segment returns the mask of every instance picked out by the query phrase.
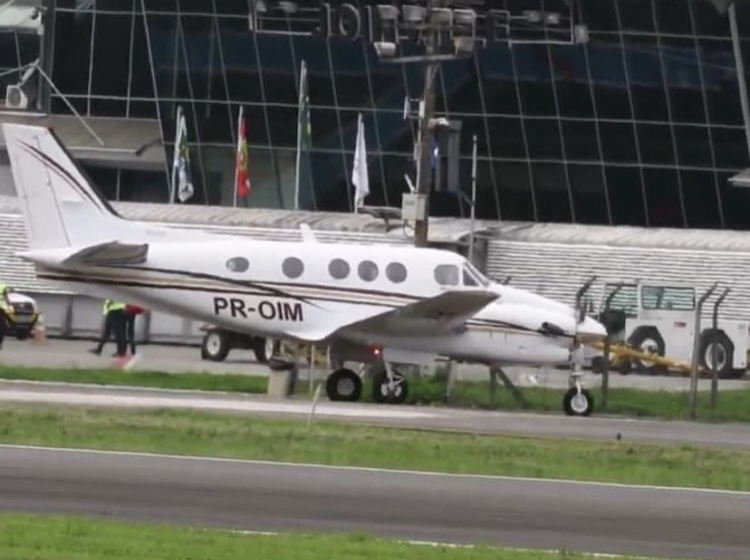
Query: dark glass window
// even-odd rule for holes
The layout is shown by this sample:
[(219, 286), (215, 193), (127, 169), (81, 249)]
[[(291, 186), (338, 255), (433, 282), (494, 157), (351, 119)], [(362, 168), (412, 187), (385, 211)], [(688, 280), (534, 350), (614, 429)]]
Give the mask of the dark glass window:
[(628, 67), (628, 72), (636, 120), (669, 121), (666, 98), (660, 60), (660, 52), (655, 40), (629, 38), (625, 44), (625, 50)]
[(642, 163), (647, 164), (674, 164), (675, 162), (671, 131), (669, 125), (640, 123), (636, 125), (639, 140)]
[(640, 175), (637, 167), (608, 166), (605, 170), (610, 199), (613, 225), (628, 225), (643, 226), (647, 225), (645, 207)]
[[(260, 81), (257, 68), (255, 44), (251, 35), (247, 33), (247, 22), (221, 18), (219, 22), (218, 42), (221, 47), (221, 56), (223, 60), (225, 76), (228, 83), (228, 89), (234, 102), (245, 101), (262, 102)], [(268, 98), (268, 102), (272, 103), (273, 99)]]
[(670, 1), (657, 1), (653, 2), (656, 13), (656, 22), (659, 33), (671, 33), (690, 36), (693, 32), (689, 5), (692, 0), (678, 2)]
[(699, 126), (676, 125), (674, 129), (680, 166), (697, 166), (712, 167), (711, 148), (707, 127)]
[(561, 160), (563, 156), (557, 120), (547, 119), (524, 119), (524, 124), (527, 136), (529, 147), (529, 157), (532, 159), (552, 159)]
[[(56, 13), (55, 32), (55, 43), (58, 47), (54, 49), (53, 60), (53, 71), (51, 77), (58, 89), (64, 94), (87, 94), (89, 60), (91, 55), (90, 42), (93, 17), (91, 13), (74, 14), (69, 12)], [(63, 44), (66, 48), (60, 48)], [(66, 114), (69, 109), (65, 109)]]
[(490, 135), (492, 154), (494, 158), (528, 158), (524, 144), (524, 139), (521, 127), (521, 120), (517, 118), (505, 117), (487, 117), (487, 121)]
[(597, 137), (596, 124), (592, 121), (580, 121), (564, 120), (562, 123), (566, 153), (569, 160), (586, 161), (596, 161), (600, 160), (599, 150), (597, 144)]
[(482, 75), (482, 80), (487, 114), (500, 114), (515, 115), (519, 114), (519, 104), (514, 77), (512, 61), (510, 50), (504, 45), (493, 45), (486, 49), (477, 52)]
[(710, 131), (714, 147), (717, 167), (722, 168), (737, 169), (749, 166), (747, 142), (743, 128), (712, 127)]
[(591, 33), (595, 33), (598, 31), (607, 31), (612, 32), (619, 31), (617, 16), (615, 11), (614, 0), (580, 0), (579, 4), (581, 8), (583, 22), (588, 25)]
[[(496, 161), (493, 162), (494, 172), (497, 184), (501, 214), (503, 220), (514, 220), (533, 221), (537, 218), (534, 208), (534, 203), (529, 174), (529, 168), (527, 163), (507, 162)], [(479, 201), (479, 188), (478, 193), (477, 207), (480, 211), (490, 199), (485, 193), (491, 188), (488, 172), (483, 178), (482, 185), (487, 185), (488, 190), (483, 192), (483, 200)]]
[[(298, 105), (298, 95), (297, 82), (299, 78), (301, 59), (298, 59), (295, 67), (289, 36), (281, 35), (257, 35), (257, 45), (260, 61), (260, 72), (267, 103)], [(310, 92), (311, 104), (319, 101), (312, 101), (312, 92)], [(253, 67), (257, 63), (253, 59)]]
[[(695, 31), (696, 35), (701, 35), (719, 37), (729, 37), (729, 24), (727, 14), (720, 14), (714, 5), (712, 1), (690, 0), (690, 7), (693, 12)], [(738, 11), (742, 11), (741, 2)]]
[(681, 205), (678, 173), (676, 169), (664, 169), (644, 168), (643, 172), (647, 198), (650, 227), (684, 227), (684, 220)]
[[(297, 146), (298, 111), (296, 107), (281, 107), (269, 105), (265, 107), (271, 128), (271, 140), (270, 144), (274, 146), (293, 147)], [(314, 116), (322, 111), (311, 111), (311, 126), (313, 142), (313, 146), (317, 146), (316, 140), (321, 137), (322, 132), (319, 125), (317, 128)], [(257, 107), (260, 111), (264, 111), (262, 107)], [(248, 120), (248, 127), (253, 126)]]
[(533, 186), (537, 201), (539, 214), (539, 221), (560, 222), (572, 222), (570, 200), (564, 166), (560, 164), (532, 163), (533, 181)]
[(710, 123), (717, 124), (740, 125), (743, 123), (738, 86), (736, 77), (734, 57), (730, 40), (699, 39), (700, 60), (704, 71), (705, 89), (708, 102), (708, 108)]
[(655, 30), (651, 2), (653, 0), (616, 0), (621, 25), (623, 31), (627, 33), (646, 31), (650, 32)]
[(604, 177), (604, 169), (599, 165), (569, 165), (568, 170), (574, 203), (576, 223), (599, 224), (610, 224), (607, 212), (607, 202), (605, 194)]
[(715, 173), (711, 171), (686, 171), (681, 171), (681, 177), (685, 199), (686, 214), (688, 226), (692, 228), (722, 228), (722, 217), (720, 212)]
[(639, 161), (632, 124), (628, 123), (599, 122), (603, 155), (603, 159), (608, 162), (625, 162), (630, 163)]

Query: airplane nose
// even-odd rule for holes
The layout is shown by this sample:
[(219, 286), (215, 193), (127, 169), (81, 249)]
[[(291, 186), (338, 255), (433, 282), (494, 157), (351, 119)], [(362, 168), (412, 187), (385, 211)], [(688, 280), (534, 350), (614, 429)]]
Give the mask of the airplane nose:
[(583, 321), (577, 325), (576, 332), (577, 338), (582, 341), (587, 340), (598, 340), (606, 337), (607, 333), (605, 326), (599, 322), (590, 317), (585, 317)]

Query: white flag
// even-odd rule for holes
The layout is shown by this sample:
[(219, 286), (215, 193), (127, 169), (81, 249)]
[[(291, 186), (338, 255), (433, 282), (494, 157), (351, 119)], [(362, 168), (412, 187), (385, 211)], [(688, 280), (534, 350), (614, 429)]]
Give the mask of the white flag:
[(174, 191), (176, 182), (176, 193), (180, 201), (184, 202), (193, 196), (194, 192), (189, 166), (189, 155), (187, 143), (187, 126), (185, 117), (181, 107), (178, 107), (178, 113), (176, 124), (175, 146), (173, 160), (173, 193)]
[(352, 183), (355, 187), (355, 209), (362, 205), (365, 198), (369, 193), (369, 182), (367, 170), (366, 149), (364, 131), (364, 126), (362, 114), (360, 112), (358, 122), (358, 127), (352, 177)]

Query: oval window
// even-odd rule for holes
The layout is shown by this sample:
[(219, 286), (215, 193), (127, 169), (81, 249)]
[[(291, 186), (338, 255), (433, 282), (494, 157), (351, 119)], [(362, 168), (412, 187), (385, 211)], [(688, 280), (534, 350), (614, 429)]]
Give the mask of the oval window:
[(226, 263), (226, 267), (231, 271), (236, 273), (240, 273), (246, 271), (249, 266), (249, 262), (247, 258), (241, 257), (235, 257), (230, 259)]
[(407, 273), (406, 267), (401, 263), (395, 262), (391, 262), (386, 268), (386, 275), (389, 280), (395, 283), (401, 283), (406, 279)]
[(329, 264), (328, 269), (330, 276), (336, 279), (344, 279), (348, 276), (350, 272), (350, 268), (349, 264), (345, 260), (338, 258), (332, 260)]
[(285, 275), (290, 278), (297, 278), (303, 274), (304, 270), (304, 264), (299, 258), (295, 257), (287, 257), (283, 262), (282, 266), (282, 270)]
[(373, 281), (377, 278), (379, 270), (377, 266), (374, 262), (367, 260), (360, 262), (358, 269), (358, 274), (361, 279), (365, 281)]

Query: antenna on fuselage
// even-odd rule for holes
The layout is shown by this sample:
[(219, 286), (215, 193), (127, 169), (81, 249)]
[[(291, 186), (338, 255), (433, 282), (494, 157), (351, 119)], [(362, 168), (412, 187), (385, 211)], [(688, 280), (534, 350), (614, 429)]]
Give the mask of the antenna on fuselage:
[(300, 228), (303, 242), (317, 243), (318, 241), (313, 231), (308, 224), (300, 224)]

